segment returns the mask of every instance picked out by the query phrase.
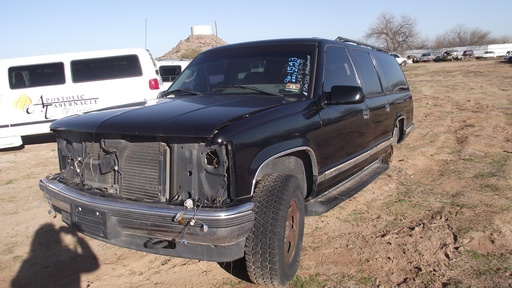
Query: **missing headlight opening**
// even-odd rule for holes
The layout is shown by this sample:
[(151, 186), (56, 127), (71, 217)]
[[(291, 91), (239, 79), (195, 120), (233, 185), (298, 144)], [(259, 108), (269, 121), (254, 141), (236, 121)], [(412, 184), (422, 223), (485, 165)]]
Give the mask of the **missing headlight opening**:
[(189, 144), (171, 145), (172, 154), (171, 165), (172, 173), (170, 199), (175, 199), (174, 203), (181, 205), (185, 199), (193, 199), (202, 203), (206, 206), (215, 206), (228, 199), (227, 170), (227, 148), (223, 145), (218, 145), (208, 146), (204, 143), (187, 143)]
[(214, 150), (212, 150), (207, 153), (205, 157), (206, 163), (208, 166), (212, 166), (214, 168), (218, 168), (220, 164), (220, 161), (218, 153)]

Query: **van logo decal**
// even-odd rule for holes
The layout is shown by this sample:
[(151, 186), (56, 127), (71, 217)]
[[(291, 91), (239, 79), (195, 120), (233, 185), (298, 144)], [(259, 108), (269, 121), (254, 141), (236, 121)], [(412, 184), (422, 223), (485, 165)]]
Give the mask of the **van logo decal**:
[(32, 114), (38, 112), (44, 113), (44, 119), (51, 119), (54, 115), (54, 111), (59, 110), (57, 114), (67, 115), (72, 114), (81, 113), (93, 110), (93, 107), (98, 104), (99, 98), (86, 98), (84, 94), (76, 95), (53, 97), (44, 97), (42, 94), (35, 103), (27, 94), (22, 93), (13, 103), (14, 107), (29, 114)]
[(22, 111), (26, 110), (32, 103), (32, 99), (28, 96), (25, 94), (23, 93), (19, 95), (19, 96), (13, 103), (16, 108)]

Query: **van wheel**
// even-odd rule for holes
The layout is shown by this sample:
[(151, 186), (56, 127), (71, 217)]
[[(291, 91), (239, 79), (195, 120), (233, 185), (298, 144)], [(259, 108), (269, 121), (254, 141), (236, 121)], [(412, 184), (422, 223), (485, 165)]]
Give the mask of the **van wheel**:
[(251, 280), (256, 284), (272, 287), (279, 287), (286, 286), (294, 277), (298, 271), (304, 232), (304, 221), (305, 213), (303, 193), (299, 180), (296, 176), (279, 174), (270, 174), (261, 179), (256, 187), (253, 200), (255, 220), (253, 231), (247, 236), (245, 247), (245, 258), (248, 274)]

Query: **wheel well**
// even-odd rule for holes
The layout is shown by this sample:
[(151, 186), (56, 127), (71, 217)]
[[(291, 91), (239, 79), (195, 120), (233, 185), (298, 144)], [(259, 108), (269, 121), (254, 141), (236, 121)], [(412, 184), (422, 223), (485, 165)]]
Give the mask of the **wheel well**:
[(307, 198), (312, 193), (314, 182), (313, 163), (307, 151), (295, 151), (293, 153), (282, 155), (263, 164), (258, 171), (253, 184), (253, 193), (255, 185), (260, 179), (266, 175), (274, 173), (289, 174), (296, 176), (300, 181), (305, 194), (303, 198)]

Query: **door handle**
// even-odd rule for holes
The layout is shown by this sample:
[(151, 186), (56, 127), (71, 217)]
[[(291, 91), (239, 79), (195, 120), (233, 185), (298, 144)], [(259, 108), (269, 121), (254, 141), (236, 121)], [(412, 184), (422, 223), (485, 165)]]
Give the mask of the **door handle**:
[(363, 111), (363, 115), (364, 119), (369, 119), (370, 117), (370, 110), (368, 109), (364, 109)]

